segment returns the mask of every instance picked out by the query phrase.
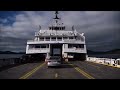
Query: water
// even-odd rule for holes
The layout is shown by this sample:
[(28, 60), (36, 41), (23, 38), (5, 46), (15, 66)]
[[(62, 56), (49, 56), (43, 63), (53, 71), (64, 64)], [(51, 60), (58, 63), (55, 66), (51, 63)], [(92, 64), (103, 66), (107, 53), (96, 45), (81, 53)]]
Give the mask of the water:
[[(88, 54), (89, 57), (95, 57), (108, 58), (120, 58), (120, 54)], [(14, 58), (19, 58), (25, 54), (0, 54), (0, 59)]]
[(102, 58), (114, 58), (112, 59), (120, 58), (120, 54), (88, 54), (89, 57), (93, 57)]
[(19, 58), (25, 54), (0, 54), (0, 59), (4, 59), (13, 58)]

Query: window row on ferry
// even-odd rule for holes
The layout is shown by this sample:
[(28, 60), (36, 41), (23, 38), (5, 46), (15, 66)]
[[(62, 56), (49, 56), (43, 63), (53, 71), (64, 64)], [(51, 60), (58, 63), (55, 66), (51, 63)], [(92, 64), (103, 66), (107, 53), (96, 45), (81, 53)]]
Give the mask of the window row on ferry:
[(49, 44), (42, 44), (38, 45), (40, 44), (36, 45), (32, 44), (34, 45), (29, 45), (29, 49), (46, 49), (44, 48), (48, 49), (49, 48)]
[(56, 41), (69, 40), (79, 40), (84, 41), (84, 39), (79, 37), (37, 37), (36, 36), (35, 41)]
[[(46, 49), (44, 48), (48, 49), (49, 48), (49, 44), (40, 44), (36, 45), (32, 44), (33, 45), (29, 45), (29, 49)], [(68, 46), (67, 48), (65, 44), (64, 47), (64, 48), (69, 49), (74, 49), (72, 48), (77, 49), (84, 49), (84, 44), (68, 44)]]
[(80, 49), (84, 49), (84, 44), (68, 44), (68, 48), (71, 49), (69, 48)]

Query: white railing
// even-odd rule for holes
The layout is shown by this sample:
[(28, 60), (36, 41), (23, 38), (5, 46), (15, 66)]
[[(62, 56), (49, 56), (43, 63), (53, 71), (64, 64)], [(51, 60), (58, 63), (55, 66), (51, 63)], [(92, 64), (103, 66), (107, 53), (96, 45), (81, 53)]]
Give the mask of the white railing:
[(62, 40), (66, 43), (80, 43), (85, 41), (78, 40), (72, 39), (74, 40), (70, 39), (72, 40), (69, 39), (67, 40)]
[(120, 67), (119, 63), (116, 62), (120, 61), (120, 59), (116, 59), (108, 58), (101, 58), (91, 57), (87, 57), (87, 60), (85, 61), (88, 61), (101, 64), (107, 65), (111, 66), (118, 67), (120, 68)]
[(30, 48), (27, 50), (48, 50), (50, 48)]
[(50, 49), (48, 48), (42, 48), (44, 49), (40, 48), (36, 49), (35, 48), (31, 48), (31, 49), (26, 50), (26, 54), (39, 53), (45, 53), (50, 52)]
[[(69, 42), (77, 42), (75, 41), (79, 42), (77, 41), (82, 42), (80, 41), (84, 42), (82, 40), (70, 39), (61, 39), (60, 41)], [(45, 40), (28, 40), (26, 41), (30, 42), (33, 41), (31, 42), (40, 41), (47, 41), (49, 40), (43, 39)], [(60, 39), (57, 39), (55, 40), (53, 41), (59, 41), (59, 40)], [(50, 39), (49, 41), (52, 41), (54, 40)]]
[(47, 41), (46, 40), (42, 41), (38, 40), (40, 41), (30, 40), (29, 40), (28, 39), (27, 44), (36, 44), (49, 43), (72, 43), (81, 44), (85, 44), (85, 42), (78, 40), (60, 40), (62, 41), (58, 40), (52, 41), (53, 40)]

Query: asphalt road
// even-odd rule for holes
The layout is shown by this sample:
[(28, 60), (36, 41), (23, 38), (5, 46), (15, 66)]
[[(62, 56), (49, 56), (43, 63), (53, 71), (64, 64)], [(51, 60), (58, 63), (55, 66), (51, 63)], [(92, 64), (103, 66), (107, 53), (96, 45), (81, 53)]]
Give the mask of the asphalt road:
[(85, 61), (69, 61), (71, 62), (66, 62), (60, 67), (52, 68), (48, 68), (46, 64), (43, 62), (33, 63), (29, 63), (25, 64), (10, 68), (6, 70), (0, 71), (0, 79), (120, 79), (120, 69), (118, 68), (111, 67), (102, 65), (89, 62)]

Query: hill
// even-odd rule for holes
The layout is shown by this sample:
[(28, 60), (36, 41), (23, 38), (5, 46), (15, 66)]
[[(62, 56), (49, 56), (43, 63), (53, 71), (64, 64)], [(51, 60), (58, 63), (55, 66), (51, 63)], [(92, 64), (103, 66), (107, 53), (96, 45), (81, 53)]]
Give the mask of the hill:
[(0, 54), (25, 54), (25, 52), (18, 52), (6, 51), (0, 51)]
[(112, 50), (104, 52), (99, 52), (97, 51), (87, 50), (88, 55), (89, 54), (120, 54), (120, 49), (116, 49)]

